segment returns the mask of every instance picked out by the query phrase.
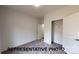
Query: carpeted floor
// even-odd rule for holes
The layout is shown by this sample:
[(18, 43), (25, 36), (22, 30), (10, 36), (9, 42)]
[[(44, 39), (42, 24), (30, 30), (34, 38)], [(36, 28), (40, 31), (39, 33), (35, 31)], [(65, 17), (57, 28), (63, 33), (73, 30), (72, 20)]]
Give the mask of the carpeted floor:
[[(2, 54), (67, 54), (65, 51), (62, 51), (62, 50), (56, 50), (55, 48), (60, 48), (60, 47), (63, 47), (60, 45), (56, 43), (51, 44), (51, 45), (48, 44), (44, 42), (42, 40), (38, 40), (20, 46), (18, 48), (27, 48), (27, 47), (33, 48), (34, 47), (36, 48), (36, 47), (39, 47), (42, 48), (42, 51), (41, 50), (38, 50), (38, 51), (37, 50), (33, 50), (33, 51), (26, 51), (26, 50), (22, 50), (22, 51), (9, 51), (9, 50), (2, 52)], [(46, 48), (46, 50), (44, 48)], [(49, 49), (49, 48), (51, 48)], [(53, 49), (52, 49), (53, 48)], [(49, 51), (50, 50), (50, 51)]]

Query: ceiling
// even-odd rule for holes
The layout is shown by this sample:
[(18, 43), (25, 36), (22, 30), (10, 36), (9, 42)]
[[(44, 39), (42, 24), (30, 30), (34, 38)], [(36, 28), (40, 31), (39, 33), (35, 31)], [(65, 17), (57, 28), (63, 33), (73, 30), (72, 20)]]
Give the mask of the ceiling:
[(41, 5), (38, 7), (36, 7), (32, 5), (8, 5), (4, 6), (7, 7), (21, 12), (26, 13), (26, 14), (37, 18), (41, 18), (42, 17), (46, 14), (52, 11), (58, 10), (59, 9), (65, 7), (65, 5)]

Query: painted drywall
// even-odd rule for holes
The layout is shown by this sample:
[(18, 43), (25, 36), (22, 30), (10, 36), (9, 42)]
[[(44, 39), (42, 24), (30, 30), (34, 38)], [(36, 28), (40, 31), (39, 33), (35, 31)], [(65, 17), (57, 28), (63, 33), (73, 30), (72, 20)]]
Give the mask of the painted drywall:
[(37, 33), (38, 29), (37, 31), (38, 26), (37, 28), (38, 22), (38, 20), (30, 16), (28, 16), (25, 14), (18, 11), (13, 10), (8, 8), (2, 7), (2, 50), (5, 50), (9, 47), (15, 47), (20, 45), (25, 44), (32, 41), (37, 40)]
[[(44, 29), (44, 42), (49, 43), (47, 44), (51, 44), (51, 37), (52, 39), (51, 30), (51, 22), (55, 20), (58, 20), (63, 19), (68, 16), (77, 12), (79, 12), (79, 6), (68, 6), (66, 7), (65, 7), (61, 9), (57, 10), (53, 12), (52, 10), (52, 12), (45, 15), (44, 18), (44, 26), (45, 24)], [(63, 39), (62, 43), (62, 45), (64, 41)], [(64, 48), (66, 49), (65, 45)], [(67, 45), (68, 45), (68, 44), (67, 43)], [(67, 51), (67, 53), (68, 53), (68, 52)]]
[(74, 13), (79, 11), (79, 6), (69, 6), (65, 7), (61, 9), (57, 10), (53, 12), (53, 11), (49, 13), (44, 16), (44, 26), (45, 24), (44, 29), (44, 42), (51, 44), (51, 37), (52, 39), (51, 35), (52, 37), (51, 32), (51, 22), (55, 20), (59, 20), (62, 19), (67, 16)]
[(76, 13), (64, 18), (63, 23), (63, 46), (65, 47), (66, 51), (66, 52), (71, 53), (79, 53), (79, 41), (74, 40), (76, 39), (79, 39), (79, 12)]

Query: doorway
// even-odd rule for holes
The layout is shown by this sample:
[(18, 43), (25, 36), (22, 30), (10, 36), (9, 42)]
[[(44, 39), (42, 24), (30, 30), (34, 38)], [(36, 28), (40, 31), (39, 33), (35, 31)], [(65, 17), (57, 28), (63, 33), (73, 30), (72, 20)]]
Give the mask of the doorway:
[(62, 44), (62, 39), (63, 27), (63, 19), (59, 19), (61, 20), (52, 21), (52, 31), (51, 32), (52, 36), (50, 37), (52, 37), (51, 42), (52, 43)]
[(44, 40), (44, 24), (38, 24), (38, 39)]

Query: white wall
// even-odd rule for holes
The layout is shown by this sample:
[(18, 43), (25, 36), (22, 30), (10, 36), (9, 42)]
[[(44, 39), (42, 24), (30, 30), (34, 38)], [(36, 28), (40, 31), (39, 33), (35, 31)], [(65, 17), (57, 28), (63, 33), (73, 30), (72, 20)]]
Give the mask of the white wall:
[[(68, 16), (75, 13), (75, 12), (79, 12), (79, 6), (68, 6), (66, 7), (65, 7), (61, 9), (56, 11), (57, 12), (53, 11), (55, 12), (51, 11), (53, 12), (47, 14), (47, 15), (44, 16), (44, 26), (45, 24), (44, 31), (44, 42), (51, 44), (51, 37), (52, 39), (51, 35), (52, 37), (51, 32), (51, 22), (54, 20), (58, 20), (63, 19)], [(66, 48), (65, 45), (64, 47)], [(63, 42), (63, 41), (62, 40), (62, 42)], [(68, 44), (67, 43), (67, 45), (68, 45)]]
[(56, 11), (55, 13), (55, 11), (47, 14), (47, 15), (44, 16), (44, 26), (45, 24), (44, 31), (44, 39), (45, 37), (44, 41), (50, 44), (51, 44), (51, 21), (55, 20), (62, 19), (66, 16), (67, 16), (76, 12), (79, 11), (79, 6), (67, 6), (69, 7), (65, 7), (61, 9)]
[(77, 13), (76, 13), (64, 18), (63, 23), (63, 42), (64, 40), (63, 44), (66, 50), (66, 52), (71, 53), (79, 53), (79, 41), (74, 40), (77, 39), (79, 39), (79, 12)]
[(44, 16), (44, 26), (45, 24), (44, 29), (44, 42), (51, 44), (51, 37), (52, 39), (51, 35), (52, 37), (51, 32), (51, 21), (55, 20), (59, 20), (62, 19), (67, 16), (74, 13), (79, 11), (79, 6), (69, 6), (65, 7), (61, 9), (57, 10), (53, 12), (53, 11), (49, 13)]
[(13, 47), (27, 43), (37, 39), (37, 30), (38, 20), (32, 17), (28, 16), (27, 15), (17, 11), (15, 11), (11, 9), (6, 8), (2, 8), (2, 50), (4, 50), (8, 48), (9, 47)]

